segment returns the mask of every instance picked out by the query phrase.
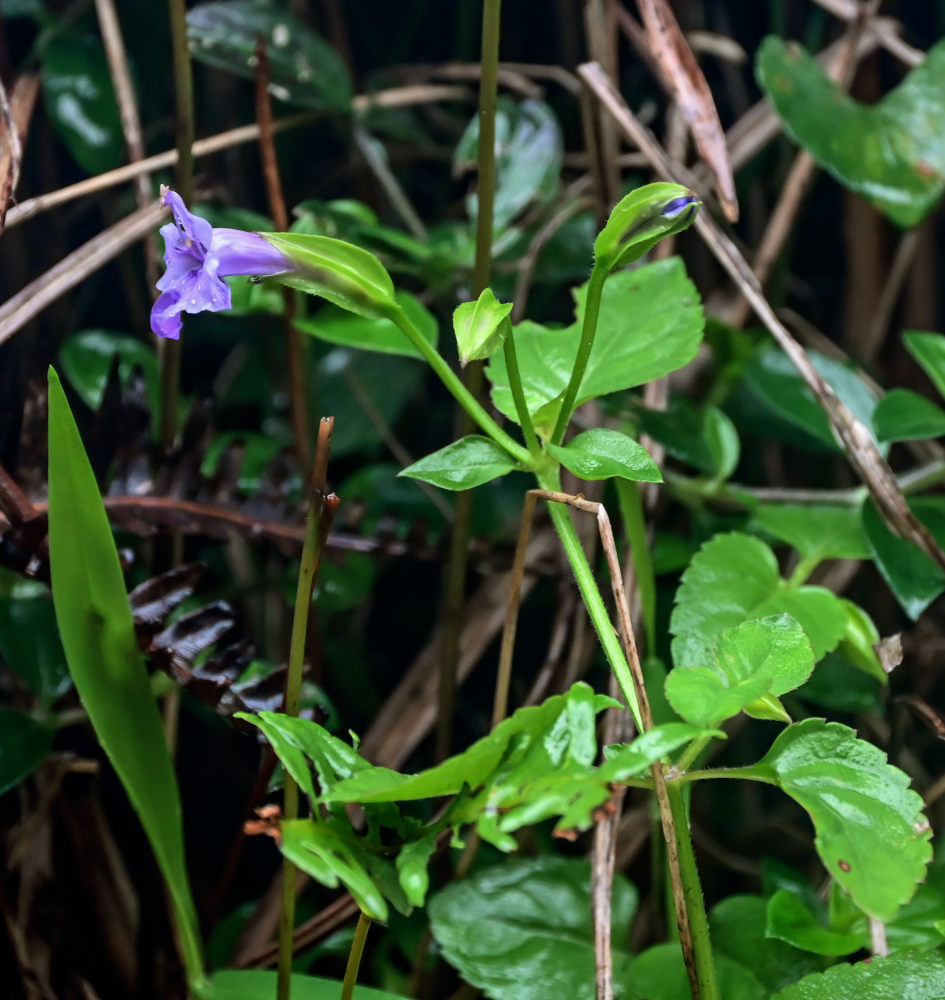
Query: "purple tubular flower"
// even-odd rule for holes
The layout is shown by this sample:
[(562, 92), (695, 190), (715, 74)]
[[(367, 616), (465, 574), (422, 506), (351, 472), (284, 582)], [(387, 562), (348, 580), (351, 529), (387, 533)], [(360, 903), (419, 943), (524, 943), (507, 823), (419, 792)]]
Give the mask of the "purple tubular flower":
[(178, 340), (182, 325), (181, 312), (224, 311), (231, 307), (231, 290), (223, 278), (233, 275), (253, 275), (269, 277), (295, 270), (290, 261), (260, 234), (225, 228), (213, 228), (208, 221), (189, 212), (180, 196), (164, 187), (160, 203), (171, 208), (174, 220), (160, 229), (165, 242), (165, 273), (156, 284), (161, 293), (151, 311), (151, 329), (160, 336)]

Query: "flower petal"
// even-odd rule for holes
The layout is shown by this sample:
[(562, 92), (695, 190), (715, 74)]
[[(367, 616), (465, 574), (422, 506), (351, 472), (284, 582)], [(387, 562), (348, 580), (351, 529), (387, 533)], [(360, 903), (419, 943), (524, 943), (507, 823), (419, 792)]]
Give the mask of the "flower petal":
[(270, 276), (291, 271), (293, 267), (285, 255), (274, 247), (258, 233), (225, 228), (214, 228), (208, 255), (216, 257), (219, 263), (217, 273), (222, 276), (237, 275), (249, 275)]
[(179, 303), (180, 296), (178, 291), (173, 288), (162, 293), (153, 305), (150, 317), (151, 330), (159, 336), (175, 340), (179, 339), (182, 326), (182, 321), (180, 315), (181, 307)]
[(163, 191), (162, 201), (163, 205), (170, 207), (177, 227), (183, 239), (197, 245), (205, 253), (209, 249), (212, 238), (212, 227), (208, 221), (190, 212), (179, 195), (170, 188)]

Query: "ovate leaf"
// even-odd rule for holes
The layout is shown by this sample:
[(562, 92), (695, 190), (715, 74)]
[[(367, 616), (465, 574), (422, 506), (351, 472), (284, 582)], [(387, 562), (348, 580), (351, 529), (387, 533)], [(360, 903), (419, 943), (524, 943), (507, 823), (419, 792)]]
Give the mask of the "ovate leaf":
[[(277, 971), (247, 969), (216, 971), (211, 977), (212, 991), (210, 995), (211, 1000), (258, 1000), (276, 996)], [(291, 995), (294, 1000), (338, 1000), (342, 989), (342, 981), (295, 974), (291, 975)], [(355, 984), (351, 1000), (406, 1000), (400, 995)]]
[(870, 106), (858, 103), (829, 78), (815, 59), (798, 46), (771, 36), (764, 41), (757, 55), (757, 74), (761, 84), (793, 138), (845, 186), (863, 195), (903, 228), (919, 223), (938, 201), (945, 186), (945, 140), (936, 125), (945, 115), (945, 46), (941, 42), (926, 53), (925, 60), (879, 102)]
[[(605, 282), (596, 337), (576, 402), (638, 386), (684, 366), (694, 357), (701, 339), (704, 320), (698, 295), (678, 257), (614, 274)], [(525, 321), (515, 327), (514, 335), (527, 409), (534, 415), (566, 390), (577, 352), (586, 294), (586, 285), (575, 291), (577, 322), (560, 330)], [(503, 355), (495, 354), (488, 363), (487, 374), (493, 385), (492, 400), (501, 413), (518, 422)], [(553, 425), (556, 413), (543, 423)]]
[(792, 546), (806, 559), (867, 559), (870, 554), (865, 540), (859, 512), (852, 507), (798, 504), (761, 504), (754, 511), (753, 523), (769, 535)]
[(347, 110), (352, 94), (352, 84), (343, 60), (333, 48), (307, 25), (279, 6), (268, 6), (247, 0), (199, 3), (187, 13), (187, 26), (191, 55), (198, 60), (248, 79), (254, 78), (257, 59), (256, 48), (259, 36), (264, 40), (269, 66), (269, 92), (277, 99), (315, 108)]
[(399, 475), (420, 480), (453, 491), (469, 489), (511, 472), (519, 467), (506, 451), (490, 439), (482, 436), (469, 435), (412, 464), (402, 471)]
[(852, 728), (818, 719), (808, 719), (784, 729), (759, 765), (770, 771), (781, 788), (810, 814), (815, 830), (815, 846), (827, 870), (864, 912), (887, 922), (913, 894), (931, 857), (930, 830), (922, 811), (922, 798), (909, 788), (909, 776), (887, 763), (885, 754), (874, 745), (858, 739)]
[(566, 446), (547, 445), (547, 450), (559, 460), (561, 464), (579, 478), (591, 481), (619, 477), (629, 480), (655, 483), (662, 482), (660, 471), (647, 451), (634, 439), (618, 431), (604, 428), (594, 428), (578, 434)]
[(945, 980), (945, 956), (939, 953), (893, 955), (887, 958), (873, 957), (870, 961), (836, 965), (823, 972), (810, 975), (775, 995), (772, 1000), (870, 1000), (940, 1000), (944, 996), (942, 984)]
[(145, 829), (173, 902), (190, 984), (195, 989), (203, 983), (199, 927), (187, 877), (183, 841), (180, 798), (162, 724), (138, 646), (118, 554), (98, 488), (57, 374), (49, 369), (49, 541), (53, 599), (62, 642), (70, 672), (97, 735)]
[[(552, 998), (594, 1000), (594, 952), (589, 895), (590, 871), (587, 862), (551, 856), (510, 862), (478, 871), (465, 880), (452, 884), (432, 897), (429, 910), (433, 935), (444, 955), (465, 980), (494, 1000), (548, 1000)], [(618, 991), (634, 997), (629, 969), (630, 957), (625, 948), (622, 931), (627, 927), (637, 904), (637, 892), (618, 873), (613, 885), (614, 976)]]
[[(651, 1000), (691, 1000), (692, 994), (681, 948), (678, 943), (672, 942), (653, 946), (642, 953), (634, 960), (632, 968), (632, 980), (638, 996)], [(753, 973), (740, 963), (725, 955), (715, 954), (714, 959), (720, 995), (725, 1000), (768, 1000), (768, 993)]]
[(882, 441), (897, 441), (920, 440), (945, 436), (945, 410), (912, 390), (897, 388), (889, 391), (879, 402), (873, 414), (873, 425), (877, 438)]
[(852, 954), (869, 944), (869, 930), (864, 917), (858, 928), (850, 930), (840, 930), (828, 927), (821, 923), (797, 894), (782, 888), (772, 895), (767, 903), (766, 932), (767, 936), (787, 943), (798, 949), (814, 954), (834, 957)]

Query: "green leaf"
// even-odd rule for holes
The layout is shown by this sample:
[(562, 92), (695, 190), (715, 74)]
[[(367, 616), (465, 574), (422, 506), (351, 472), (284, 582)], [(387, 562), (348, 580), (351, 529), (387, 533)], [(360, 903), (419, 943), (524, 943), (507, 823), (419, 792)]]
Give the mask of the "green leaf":
[(867, 500), (862, 507), (862, 521), (867, 542), (877, 567), (899, 603), (908, 616), (917, 621), (923, 611), (945, 590), (945, 573), (923, 552), (911, 541), (893, 534), (871, 500)]
[(701, 204), (696, 196), (686, 188), (675, 183), (659, 182), (645, 185), (629, 193), (614, 207), (608, 220), (595, 241), (594, 250), (596, 260), (611, 268), (621, 267), (639, 259), (662, 239), (688, 228), (694, 219)]
[[(206, 994), (207, 1000), (262, 1000), (276, 996), (277, 971), (241, 969), (216, 971), (211, 977), (211, 991)], [(341, 993), (342, 981), (294, 974), (291, 977), (291, 995), (294, 1000), (337, 1000)], [(401, 995), (355, 984), (351, 1000), (406, 1000)]]
[(810, 975), (775, 995), (772, 1000), (879, 1000), (942, 1000), (945, 977), (945, 956), (938, 953), (916, 955), (906, 954), (887, 957), (874, 957), (868, 962), (835, 965), (824, 972)]
[(665, 687), (667, 698), (676, 712), (695, 725), (714, 726), (744, 710), (751, 715), (791, 722), (776, 698), (801, 685), (813, 671), (814, 661), (809, 640), (800, 625), (787, 614), (747, 621), (720, 634), (714, 666), (676, 667), (667, 677)]
[[(679, 943), (672, 942), (651, 947), (638, 956), (632, 963), (631, 978), (637, 996), (644, 997), (648, 1000), (691, 1000), (692, 995), (687, 972)], [(719, 996), (727, 1000), (768, 1000), (768, 993), (761, 983), (745, 966), (724, 955), (715, 955), (716, 974), (718, 978)]]
[(38, 722), (28, 715), (5, 708), (0, 708), (0, 796), (16, 785), (34, 771), (42, 762), (51, 749), (55, 733), (53, 729)]
[(940, 394), (945, 398), (945, 336), (938, 333), (910, 331), (903, 334), (904, 342), (910, 353), (927, 374)]
[[(549, 1000), (555, 998), (594, 1000), (594, 952), (589, 895), (590, 871), (587, 862), (550, 856), (535, 859), (517, 860), (481, 870), (460, 882), (455, 882), (433, 896), (429, 909), (432, 932), (445, 957), (468, 983), (482, 990), (491, 1000)], [(614, 979), (623, 996), (636, 996), (623, 934), (636, 908), (637, 892), (619, 873), (613, 885)]]
[(75, 160), (88, 175), (103, 173), (121, 164), (124, 156), (124, 143), (118, 108), (106, 58), (100, 41), (96, 36), (58, 31), (41, 49), (41, 65), (44, 97), (47, 114)]
[(456, 491), (470, 489), (515, 470), (518, 466), (505, 450), (490, 439), (482, 436), (469, 435), (423, 458), (404, 469), (400, 475), (430, 483), (445, 489)]
[(309, 27), (281, 7), (270, 7), (246, 0), (200, 3), (187, 13), (187, 29), (191, 55), (195, 59), (245, 78), (255, 79), (257, 37), (261, 35), (265, 41), (269, 67), (269, 93), (280, 100), (318, 109), (347, 110), (353, 93), (351, 81), (343, 60), (333, 48)]
[(887, 943), (892, 953), (910, 949), (938, 949), (945, 943), (945, 893), (937, 886), (926, 884), (919, 886), (914, 897), (906, 904), (886, 926)]
[[(551, 108), (542, 101), (529, 99), (518, 102), (500, 96), (496, 110), (495, 127), (496, 174), (493, 213), (493, 231), (502, 231), (532, 202), (546, 203), (552, 199), (557, 190), (563, 157), (563, 142), (560, 127)], [(477, 163), (479, 131), (479, 117), (477, 113), (471, 120), (455, 151), (454, 167), (459, 170)], [(467, 210), (470, 217), (475, 219), (478, 209), (478, 199), (474, 193), (467, 198)]]
[(928, 439), (945, 435), (945, 411), (924, 397), (908, 389), (895, 388), (889, 391), (879, 402), (873, 414), (873, 425), (877, 438), (882, 441), (902, 441)]
[(261, 233), (265, 239), (288, 258), (296, 269), (272, 279), (310, 294), (320, 296), (350, 312), (370, 318), (386, 317), (396, 305), (393, 283), (387, 271), (375, 255), (344, 241), (317, 235), (301, 235), (293, 233)]
[(58, 631), (49, 588), (40, 581), (25, 579), (9, 571), (0, 570), (0, 654), (8, 667), (18, 674), (42, 701), (51, 703), (68, 690), (71, 683)]
[[(576, 403), (633, 387), (661, 377), (686, 365), (695, 355), (701, 339), (704, 320), (699, 298), (679, 258), (671, 258), (610, 276), (604, 286), (597, 333)], [(533, 415), (565, 392), (577, 353), (587, 285), (575, 290), (577, 322), (560, 330), (525, 321), (513, 329), (527, 408)], [(492, 402), (504, 415), (518, 422), (503, 355), (499, 353), (490, 358), (486, 373), (492, 384)], [(555, 411), (544, 423), (554, 423)]]
[(780, 889), (768, 899), (766, 918), (766, 935), (790, 945), (797, 949), (818, 955), (835, 957), (849, 955), (869, 945), (869, 930), (864, 917), (858, 929), (850, 930), (839, 930), (825, 926), (819, 921), (799, 896), (785, 889)]
[(738, 532), (713, 536), (695, 555), (682, 578), (670, 622), (673, 660), (676, 667), (704, 667), (713, 663), (715, 646), (721, 632), (750, 619), (786, 613), (798, 620), (810, 640), (816, 662), (838, 644), (846, 628), (846, 614), (839, 598), (824, 588), (809, 586), (791, 587), (781, 580), (776, 559), (770, 548), (758, 539)]
[(941, 42), (928, 51), (922, 64), (910, 72), (903, 82), (870, 107), (857, 102), (828, 77), (817, 61), (800, 47), (769, 36), (758, 51), (756, 68), (759, 82), (774, 105), (790, 135), (826, 169), (848, 188), (860, 193), (902, 227), (914, 226), (934, 208), (945, 186), (945, 142), (936, 123), (945, 117), (945, 46)]
[(753, 524), (771, 536), (792, 546), (806, 559), (865, 559), (870, 557), (858, 509), (850, 507), (819, 505), (761, 504), (754, 510)]
[(316, 821), (309, 819), (283, 821), (280, 825), (281, 839), (280, 850), (294, 865), (325, 886), (335, 889), (341, 881), (354, 898), (363, 912), (375, 920), (387, 921), (388, 905), (368, 869), (370, 858), (362, 840), (353, 835), (347, 822), (340, 824), (330, 821)]
[(909, 788), (909, 776), (887, 763), (885, 753), (857, 737), (847, 726), (809, 718), (783, 730), (759, 765), (770, 771), (781, 788), (810, 814), (815, 830), (815, 846), (827, 870), (864, 912), (886, 922), (911, 898), (931, 859), (930, 830), (922, 811), (922, 798)]
[(488, 358), (502, 347), (503, 341), (512, 328), (509, 319), (513, 303), (499, 303), (491, 289), (486, 287), (475, 302), (466, 302), (459, 305), (453, 313), (453, 324), (461, 363), (464, 367), (469, 361)]
[(126, 385), (135, 367), (141, 369), (147, 389), (149, 405), (153, 414), (159, 412), (160, 392), (157, 356), (150, 345), (126, 335), (102, 329), (91, 329), (74, 334), (67, 339), (60, 349), (60, 358), (63, 371), (86, 405), (95, 412), (101, 405), (113, 359), (118, 356), (118, 373), (121, 384)]
[(880, 640), (879, 632), (867, 612), (856, 604), (845, 599), (841, 599), (847, 618), (847, 622), (843, 637), (837, 651), (855, 666), (883, 684), (888, 684), (888, 676), (874, 648)]
[(715, 950), (738, 962), (755, 976), (770, 993), (796, 981), (801, 976), (821, 969), (818, 959), (787, 944), (766, 935), (767, 905), (764, 897), (749, 895), (733, 895), (723, 900), (713, 907), (709, 917), (712, 943)]
[[(334, 305), (325, 305), (313, 318), (296, 320), (295, 325), (298, 329), (321, 340), (347, 347), (414, 358), (423, 359), (422, 355), (401, 330), (389, 318), (373, 318), (349, 312)], [(395, 299), (424, 338), (435, 348), (438, 338), (438, 326), (435, 318), (416, 297), (407, 292), (396, 291)]]
[(641, 406), (634, 410), (641, 430), (665, 446), (668, 454), (708, 475), (721, 480), (727, 479), (738, 464), (740, 449), (738, 434), (730, 419), (716, 406), (698, 408), (682, 397), (673, 400), (667, 410), (654, 410)]
[(431, 830), (419, 839), (406, 843), (396, 857), (396, 865), (401, 887), (412, 906), (424, 906), (429, 885), (428, 863), (436, 847), (436, 830)]
[(559, 460), (561, 464), (579, 478), (591, 481), (619, 477), (629, 480), (656, 483), (662, 482), (660, 471), (648, 452), (634, 439), (618, 431), (604, 428), (594, 428), (578, 434), (565, 446), (547, 445), (547, 450)]
[(49, 542), (53, 597), (59, 630), (72, 678), (98, 737), (144, 827), (172, 899), (190, 984), (194, 989), (203, 982), (199, 927), (187, 877), (178, 787), (159, 714), (137, 642), (118, 554), (95, 479), (57, 374), (49, 369)]
[[(762, 350), (750, 361), (745, 370), (746, 383), (759, 399), (783, 419), (812, 436), (828, 449), (839, 452), (843, 450), (836, 441), (827, 416), (791, 361), (779, 348), (772, 346)], [(810, 349), (807, 354), (814, 367), (833, 389), (839, 398), (868, 431), (872, 428), (872, 418), (877, 402), (871, 390), (851, 367)], [(880, 449), (885, 454), (885, 446)]]

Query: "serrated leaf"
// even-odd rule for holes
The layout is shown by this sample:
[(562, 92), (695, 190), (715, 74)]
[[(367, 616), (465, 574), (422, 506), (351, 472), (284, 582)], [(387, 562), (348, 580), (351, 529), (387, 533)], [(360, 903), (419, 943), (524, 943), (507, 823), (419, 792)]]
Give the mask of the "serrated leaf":
[[(701, 339), (704, 320), (697, 291), (688, 278), (679, 258), (671, 258), (610, 276), (604, 286), (597, 333), (576, 403), (640, 385), (683, 367), (694, 357)], [(587, 286), (575, 290), (577, 322), (560, 330), (525, 321), (513, 328), (527, 409), (533, 415), (565, 392), (577, 353)], [(493, 403), (504, 415), (518, 422), (502, 353), (495, 355), (488, 362), (487, 375), (491, 382)]]
[(792, 546), (805, 558), (828, 559), (867, 559), (870, 554), (866, 543), (858, 510), (853, 507), (818, 505), (760, 504), (753, 512), (753, 523), (769, 535)]
[[(535, 859), (518, 860), (483, 869), (433, 895), (429, 909), (432, 933), (443, 954), (465, 980), (494, 1000), (549, 1000), (555, 998), (590, 1000), (594, 998), (594, 952), (589, 895), (590, 869), (586, 862), (550, 856)], [(638, 901), (635, 889), (618, 873), (613, 885), (614, 976), (617, 989), (630, 996), (636, 995), (621, 931), (628, 926)]]
[[(369, 317), (350, 312), (335, 305), (329, 304), (320, 309), (313, 318), (297, 319), (294, 325), (301, 331), (326, 342), (357, 349), (420, 359), (424, 357), (401, 330), (389, 319), (381, 317)], [(416, 297), (407, 292), (397, 291), (394, 298), (427, 342), (436, 347), (438, 336), (438, 326), (435, 318)]]
[(945, 117), (945, 45), (939, 43), (926, 53), (924, 61), (899, 85), (871, 107), (857, 102), (828, 77), (815, 59), (796, 44), (788, 44), (776, 37), (767, 37), (757, 53), (757, 76), (791, 136), (843, 185), (863, 195), (903, 228), (917, 224), (937, 203), (945, 186), (945, 143), (935, 123)]
[(784, 989), (771, 1000), (847, 1000), (854, 997), (858, 1000), (942, 1000), (945, 977), (945, 957), (939, 953), (924, 953), (918, 955), (902, 954), (886, 958), (874, 957), (868, 962), (836, 965), (822, 973), (815, 973)]
[(909, 776), (887, 763), (885, 753), (857, 737), (852, 728), (818, 719), (808, 719), (784, 729), (760, 763), (761, 767), (770, 769), (780, 787), (809, 813), (815, 828), (815, 846), (827, 870), (863, 911), (881, 920), (888, 921), (913, 894), (931, 857), (930, 830), (922, 811), (922, 798), (909, 788)]
[(704, 667), (713, 663), (715, 645), (722, 631), (748, 620), (783, 613), (789, 614), (799, 622), (810, 640), (816, 661), (836, 647), (846, 628), (846, 615), (839, 599), (825, 588), (808, 586), (789, 588), (780, 578), (777, 562), (770, 548), (758, 539), (739, 533), (728, 533), (711, 538), (693, 558), (682, 578), (670, 622), (673, 659), (676, 667)]
[(889, 391), (879, 402), (873, 414), (873, 425), (877, 438), (881, 441), (898, 441), (921, 440), (945, 436), (945, 410), (912, 390), (896, 388)]
[(518, 466), (505, 450), (488, 438), (476, 435), (469, 435), (412, 464), (400, 472), (401, 476), (420, 480), (453, 491), (470, 489), (515, 470)]
[(877, 510), (873, 501), (869, 498), (863, 505), (861, 516), (866, 539), (876, 565), (890, 589), (903, 609), (910, 618), (917, 620), (925, 609), (945, 590), (945, 572), (911, 541), (893, 534)]
[(187, 876), (179, 792), (160, 717), (137, 641), (117, 549), (95, 478), (57, 373), (49, 368), (49, 533), (50, 565), (55, 612), (70, 673), (101, 744), (107, 754), (145, 830), (172, 899), (190, 986), (196, 988), (204, 982), (198, 922)]
[(566, 468), (579, 478), (591, 481), (620, 477), (628, 480), (655, 483), (662, 482), (662, 476), (656, 464), (645, 448), (632, 438), (618, 431), (604, 428), (593, 428), (578, 434), (564, 446), (549, 444), (545, 447)]
[(942, 334), (931, 332), (909, 331), (903, 334), (904, 342), (910, 353), (927, 374), (940, 394), (945, 398), (945, 338)]
[(870, 944), (869, 930), (865, 918), (860, 921), (861, 926), (854, 930), (838, 930), (821, 924), (800, 897), (785, 888), (774, 893), (768, 901), (766, 915), (766, 935), (791, 945), (797, 949), (819, 955), (837, 957), (851, 954)]
[[(249, 969), (231, 970), (227, 969), (214, 972), (211, 977), (212, 992), (207, 1000), (258, 1000), (276, 996), (277, 971)], [(342, 981), (296, 974), (291, 975), (291, 995), (294, 1000), (336, 1000), (342, 993)], [(407, 1000), (400, 995), (355, 984), (351, 1000)]]
[(499, 303), (491, 289), (486, 287), (476, 301), (462, 303), (453, 312), (453, 323), (461, 365), (465, 366), (469, 361), (488, 358), (502, 347), (503, 342), (511, 329), (509, 318), (514, 303)]
[(270, 7), (247, 0), (200, 3), (187, 13), (187, 31), (191, 54), (197, 60), (249, 79), (255, 78), (257, 40), (260, 35), (265, 42), (269, 66), (269, 91), (275, 98), (313, 108), (344, 110), (348, 108), (353, 93), (350, 78), (343, 60), (333, 48), (307, 25), (280, 7)]
[(813, 671), (814, 660), (809, 640), (800, 625), (787, 614), (747, 621), (721, 633), (713, 666), (676, 667), (667, 677), (665, 687), (667, 697), (676, 712), (695, 725), (714, 726), (744, 710), (760, 718), (777, 718), (790, 723), (776, 697), (801, 685)]

